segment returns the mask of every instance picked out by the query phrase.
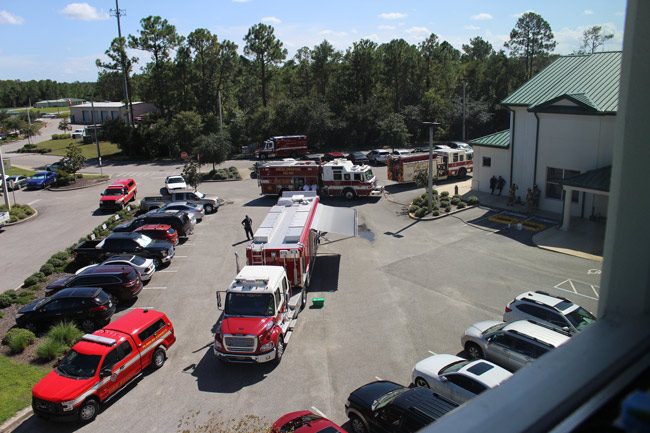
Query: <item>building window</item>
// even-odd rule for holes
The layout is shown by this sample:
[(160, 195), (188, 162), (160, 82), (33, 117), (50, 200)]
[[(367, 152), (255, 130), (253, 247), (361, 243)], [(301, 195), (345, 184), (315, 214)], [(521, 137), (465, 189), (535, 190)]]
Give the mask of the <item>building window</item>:
[(483, 157), (482, 160), (482, 166), (485, 167), (491, 167), (491, 157)]
[[(558, 168), (547, 167), (547, 173), (545, 194), (546, 198), (562, 199), (562, 186), (561, 184), (562, 180), (581, 174), (580, 172), (575, 170), (570, 170)], [(571, 201), (577, 203), (579, 198), (579, 191), (573, 191)]]

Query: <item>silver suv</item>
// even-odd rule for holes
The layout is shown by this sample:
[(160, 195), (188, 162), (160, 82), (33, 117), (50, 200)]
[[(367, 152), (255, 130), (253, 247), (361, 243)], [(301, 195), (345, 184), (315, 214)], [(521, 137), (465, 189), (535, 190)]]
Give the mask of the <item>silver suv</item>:
[(464, 333), (461, 342), (469, 358), (484, 358), (509, 370), (514, 371), (530, 363), (550, 350), (566, 342), (570, 337), (568, 333), (559, 332), (545, 325), (526, 320), (509, 323), (494, 321), (486, 321), (473, 324)]
[(571, 301), (565, 298), (554, 296), (542, 291), (526, 292), (518, 296), (506, 306), (503, 318), (504, 322), (512, 322), (518, 320), (530, 320), (547, 325), (556, 329), (565, 331), (574, 334), (580, 332), (588, 325), (594, 322), (596, 319), (594, 315), (585, 309), (575, 304)]

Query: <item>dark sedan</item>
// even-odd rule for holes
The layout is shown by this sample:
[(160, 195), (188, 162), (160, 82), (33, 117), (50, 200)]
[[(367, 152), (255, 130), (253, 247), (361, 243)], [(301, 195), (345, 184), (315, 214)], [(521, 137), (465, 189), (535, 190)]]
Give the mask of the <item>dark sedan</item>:
[(367, 165), (369, 164), (369, 160), (366, 154), (362, 152), (358, 151), (350, 153), (347, 157), (350, 161), (351, 161), (356, 165)]
[(66, 288), (75, 287), (99, 287), (118, 300), (123, 301), (131, 300), (139, 294), (143, 287), (141, 279), (137, 270), (131, 266), (125, 265), (99, 265), (99, 266), (88, 269), (79, 274), (59, 279), (46, 286), (45, 290), (47, 294), (52, 294)]
[(410, 433), (418, 431), (425, 427), (456, 407), (456, 404), (434, 393), (426, 388), (408, 388), (389, 381), (377, 381), (362, 386), (351, 393), (345, 405), (353, 433), (367, 433), (377, 431), (381, 432)]
[(74, 287), (61, 290), (52, 296), (34, 301), (18, 310), (16, 317), (17, 326), (35, 331), (64, 320), (76, 322), (84, 332), (91, 332), (107, 324), (114, 313), (116, 308), (108, 294), (98, 287)]

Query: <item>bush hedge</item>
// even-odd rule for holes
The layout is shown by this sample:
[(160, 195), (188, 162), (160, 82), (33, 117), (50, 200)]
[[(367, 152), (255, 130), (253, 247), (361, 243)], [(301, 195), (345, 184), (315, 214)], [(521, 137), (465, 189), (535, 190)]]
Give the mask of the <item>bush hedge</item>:
[(466, 203), (461, 201), (461, 202), (458, 203), (457, 206), (458, 209), (462, 209), (466, 207), (467, 205)]
[(34, 333), (26, 329), (18, 328), (10, 329), (3, 339), (3, 343), (10, 347), (11, 352), (15, 354), (22, 353), (24, 349), (35, 341), (36, 337)]
[(78, 341), (85, 334), (72, 322), (61, 322), (50, 329), (47, 334), (47, 338), (69, 347)]
[(52, 134), (52, 140), (66, 139), (70, 139), (71, 138), (71, 134), (67, 133), (63, 133), (59, 134)]
[(61, 356), (68, 348), (64, 345), (54, 340), (48, 338), (37, 347), (36, 353), (38, 358), (43, 361), (51, 361)]
[(41, 266), (40, 271), (41, 272), (45, 275), (48, 276), (54, 273), (54, 269), (55, 269), (53, 265), (49, 263), (45, 263), (45, 264)]
[(470, 196), (468, 199), (467, 203), (470, 205), (477, 205), (479, 204), (479, 200), (477, 196)]

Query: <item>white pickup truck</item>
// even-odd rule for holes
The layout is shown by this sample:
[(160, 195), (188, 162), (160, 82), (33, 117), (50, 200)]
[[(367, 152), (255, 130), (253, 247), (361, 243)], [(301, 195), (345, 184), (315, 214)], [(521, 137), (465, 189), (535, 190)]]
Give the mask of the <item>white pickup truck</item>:
[(0, 228), (1, 228), (7, 223), (10, 221), (10, 216), (9, 212), (4, 211), (0, 211)]

